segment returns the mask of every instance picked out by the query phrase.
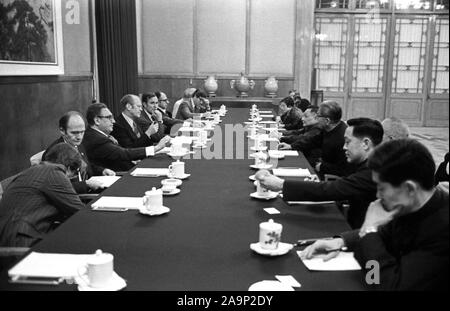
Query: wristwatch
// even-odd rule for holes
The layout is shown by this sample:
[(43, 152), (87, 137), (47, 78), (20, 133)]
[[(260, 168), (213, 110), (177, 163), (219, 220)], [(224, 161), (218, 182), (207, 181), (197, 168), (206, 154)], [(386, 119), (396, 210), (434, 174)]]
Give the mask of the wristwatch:
[(378, 228), (373, 226), (369, 226), (371, 227), (362, 228), (359, 233), (359, 237), (361, 238), (365, 236), (366, 234), (371, 233), (376, 233), (378, 230)]

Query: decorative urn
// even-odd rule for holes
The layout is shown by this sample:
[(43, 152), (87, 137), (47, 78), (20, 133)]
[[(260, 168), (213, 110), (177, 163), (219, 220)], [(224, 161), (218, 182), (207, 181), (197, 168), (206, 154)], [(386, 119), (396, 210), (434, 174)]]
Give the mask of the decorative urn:
[(208, 92), (208, 96), (213, 97), (217, 96), (216, 95), (215, 92), (216, 92), (218, 88), (218, 84), (217, 81), (213, 75), (209, 76), (208, 77), (204, 82), (204, 89)]
[(241, 72), (240, 76), (241, 75), (240, 79), (230, 81), (230, 85), (232, 89), (234, 89), (239, 92), (238, 97), (248, 97), (248, 92), (255, 87), (255, 83), (253, 80), (249, 80), (245, 77), (243, 73)]
[(266, 97), (274, 98), (275, 97), (278, 90), (278, 82), (274, 76), (270, 76), (265, 82), (264, 88), (266, 92)]

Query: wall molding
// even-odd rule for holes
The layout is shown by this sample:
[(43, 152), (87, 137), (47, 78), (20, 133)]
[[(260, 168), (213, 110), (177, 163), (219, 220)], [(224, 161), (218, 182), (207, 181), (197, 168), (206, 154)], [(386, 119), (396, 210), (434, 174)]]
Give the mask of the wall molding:
[(76, 75), (52, 76), (30, 76), (20, 77), (12, 76), (0, 77), (0, 85), (11, 84), (25, 84), (46, 83), (65, 82), (88, 81), (93, 80), (93, 73), (88, 73), (90, 74)]

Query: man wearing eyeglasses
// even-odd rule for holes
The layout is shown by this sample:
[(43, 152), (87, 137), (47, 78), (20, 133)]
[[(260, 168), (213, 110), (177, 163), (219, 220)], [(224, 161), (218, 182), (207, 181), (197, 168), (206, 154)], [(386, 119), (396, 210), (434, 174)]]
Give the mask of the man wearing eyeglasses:
[(174, 119), (172, 114), (171, 112), (167, 110), (167, 108), (170, 103), (165, 93), (156, 90), (155, 95), (157, 96), (158, 100), (158, 104), (157, 111), (159, 111), (162, 115), (162, 117), (163, 123), (165, 127), (165, 134), (169, 134), (173, 126), (177, 124), (181, 124), (185, 123), (182, 120)]
[(91, 164), (87, 157), (85, 149), (82, 143), (86, 127), (85, 122), (81, 114), (75, 111), (70, 111), (62, 116), (59, 121), (59, 128), (61, 136), (48, 147), (44, 153), (42, 158), (45, 158), (48, 150), (55, 145), (61, 143), (67, 143), (76, 149), (81, 154), (82, 163), (79, 172), (74, 176), (71, 179), (72, 184), (76, 192), (80, 194), (87, 193), (91, 191), (95, 191), (101, 188), (101, 184), (95, 181), (89, 180), (90, 177), (99, 175), (108, 176), (114, 176), (115, 172), (107, 168)]
[(110, 135), (113, 130), (115, 121), (112, 114), (105, 104), (98, 103), (89, 106), (86, 117), (89, 126), (86, 131), (84, 139), (84, 144), (90, 161), (95, 164), (105, 166), (118, 171), (127, 171), (135, 165), (132, 161), (144, 159), (145, 157), (152, 156), (158, 151), (165, 147), (168, 142), (168, 137), (161, 140), (156, 146), (152, 146), (135, 148), (124, 148), (120, 146), (115, 138)]

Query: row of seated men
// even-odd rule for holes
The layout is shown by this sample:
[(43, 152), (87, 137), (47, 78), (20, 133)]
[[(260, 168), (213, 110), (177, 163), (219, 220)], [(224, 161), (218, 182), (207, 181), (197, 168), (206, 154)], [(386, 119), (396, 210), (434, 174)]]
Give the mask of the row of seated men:
[[(355, 231), (344, 233), (336, 240), (319, 241), (304, 252), (306, 257), (330, 250), (337, 246), (352, 249), (363, 267), (364, 260), (372, 258), (380, 263), (381, 277), (379, 289), (448, 289), (448, 193), (435, 186), (435, 167), (433, 159), (428, 150), (418, 142), (407, 139), (393, 139), (394, 135), (378, 121), (367, 118), (360, 118), (337, 122), (330, 111), (336, 111), (341, 115), (339, 104), (332, 102), (325, 102), (316, 107), (308, 107), (301, 117), (305, 120), (316, 114), (315, 118), (326, 125), (332, 124), (342, 124), (343, 132), (342, 143), (334, 152), (342, 152), (346, 162), (357, 168), (333, 181), (286, 181), (263, 171), (257, 172), (257, 177), (264, 186), (272, 190), (283, 191), (284, 199), (288, 201), (304, 200), (308, 201), (345, 200), (349, 202), (349, 209), (346, 215), (349, 224)], [(101, 104), (93, 104), (88, 109), (86, 117), (89, 125), (83, 138), (84, 124), (75, 131), (69, 120), (78, 119), (76, 114), (68, 119), (66, 129), (62, 128), (62, 141), (50, 148), (44, 158), (44, 164), (26, 170), (12, 181), (0, 203), (0, 245), (23, 246), (33, 245), (44, 237), (52, 224), (49, 220), (63, 220), (83, 207), (68, 178), (78, 175), (83, 165), (91, 166), (100, 174), (113, 174), (114, 170), (104, 163), (115, 164), (124, 158), (132, 166), (131, 160), (138, 160), (151, 155), (167, 143), (162, 140), (154, 146), (123, 148), (109, 134), (115, 130), (113, 117), (108, 108)], [(79, 148), (73, 148), (68, 138), (73, 133)], [(134, 109), (127, 99), (123, 111)], [(322, 160), (329, 147), (320, 146)], [(138, 97), (128, 96), (139, 105)], [(155, 134), (146, 133), (147, 129), (139, 134), (150, 136)], [(191, 99), (188, 110), (195, 109)], [(304, 133), (290, 133), (300, 138)], [(305, 121), (303, 130), (307, 131), (308, 125)], [(319, 135), (327, 135), (326, 129)], [(328, 142), (322, 137), (322, 145)], [(338, 252), (329, 252), (330, 257)], [(330, 160), (337, 155), (330, 154)], [(184, 109), (180, 103), (178, 109)], [(128, 123), (131, 130), (134, 125)]]

